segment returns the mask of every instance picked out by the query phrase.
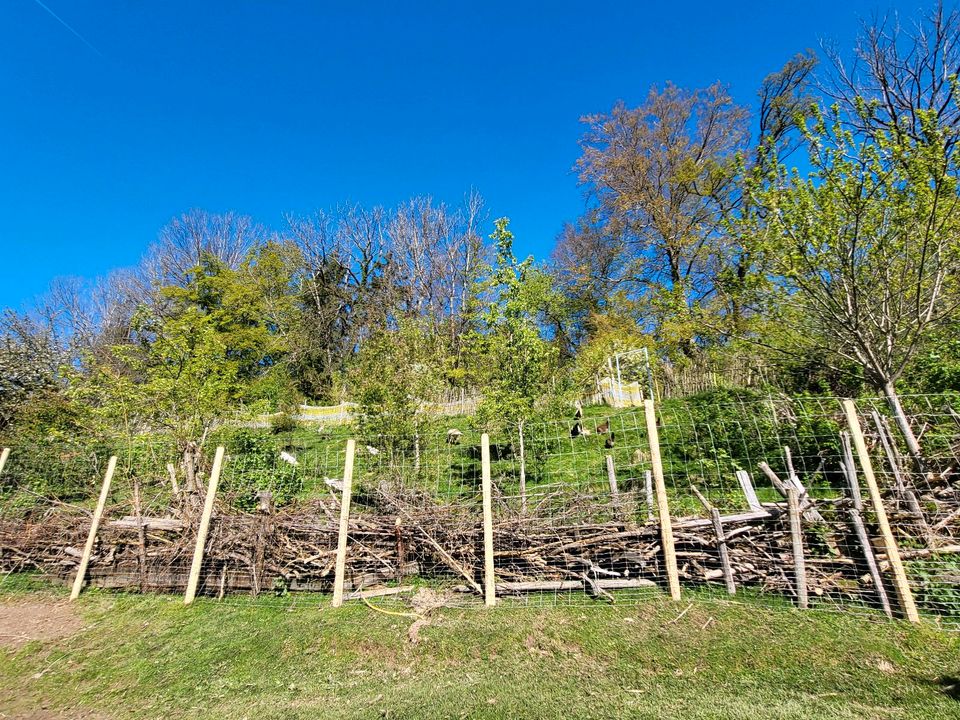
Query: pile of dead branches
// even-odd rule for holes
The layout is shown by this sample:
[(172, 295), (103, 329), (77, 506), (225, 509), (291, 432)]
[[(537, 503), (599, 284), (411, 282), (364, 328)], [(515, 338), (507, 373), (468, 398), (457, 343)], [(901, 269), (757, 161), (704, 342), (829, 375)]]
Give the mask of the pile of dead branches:
[[(525, 515), (500, 500), (494, 517), (495, 561), (499, 594), (578, 590), (609, 599), (611, 589), (655, 587), (666, 581), (659, 523), (647, 518), (642, 500), (624, 492), (613, 509), (608, 498), (584, 496), (542, 505)], [(478, 503), (445, 505), (421, 494), (379, 490), (370, 504), (357, 506), (350, 518), (346, 584), (351, 591), (381, 588), (414, 577), (442, 581), (465, 593), (481, 593), (483, 561), (483, 532)], [(265, 506), (257, 513), (238, 513), (223, 509), (215, 515), (207, 543), (199, 591), (209, 595), (327, 591), (333, 586), (339, 509), (335, 496), (282, 511)], [(680, 578), (687, 585), (723, 583), (729, 576), (737, 587), (792, 596), (797, 594), (791, 538), (785, 503), (764, 503), (744, 512), (719, 517), (722, 534), (711, 519), (697, 516), (672, 521)], [(198, 525), (193, 513), (171, 513), (164, 517), (106, 517), (87, 572), (91, 585), (151, 592), (182, 592), (186, 585)], [(880, 603), (875, 573), (870, 573), (854, 520), (867, 524), (866, 533), (877, 536), (867, 514), (855, 513), (852, 499), (817, 500), (804, 496), (802, 510), (807, 589), (814, 596)], [(50, 508), (23, 520), (0, 521), (0, 569), (6, 572), (36, 570), (68, 582), (75, 575), (90, 519), (74, 509)], [(951, 552), (950, 537), (960, 513), (938, 505), (936, 547), (904, 552)], [(893, 511), (891, 516), (900, 537), (916, 539), (918, 523), (909, 508)], [(609, 507), (606, 518), (593, 520), (584, 508)], [(883, 552), (875, 552), (873, 562), (885, 571)]]

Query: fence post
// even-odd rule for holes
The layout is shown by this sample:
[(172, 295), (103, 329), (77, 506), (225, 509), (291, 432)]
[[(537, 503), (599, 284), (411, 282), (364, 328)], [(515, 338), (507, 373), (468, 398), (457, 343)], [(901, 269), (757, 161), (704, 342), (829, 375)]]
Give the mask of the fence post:
[(355, 450), (355, 440), (351, 438), (347, 440), (340, 513), (333, 596), (332, 601), (332, 607), (340, 607), (343, 602), (348, 526), (352, 490)]
[(808, 592), (805, 567), (805, 562), (798, 494), (798, 490), (792, 486), (788, 486), (786, 490), (791, 537), (796, 590), (798, 606), (802, 609), (808, 609)]
[[(70, 600), (75, 600), (81, 592), (89, 561), (96, 538), (117, 461), (116, 456), (111, 456), (109, 460), (98, 500), (92, 519), (91, 525), (71, 593)], [(6, 454), (2, 457), (5, 461)]]
[(610, 455), (606, 455), (605, 460), (609, 486), (614, 510), (618, 519), (622, 519), (623, 515), (615, 469), (614, 458)]
[(710, 508), (711, 521), (713, 525), (718, 544), (718, 551), (726, 589), (727, 593), (732, 596), (736, 594), (736, 586), (730, 561), (728, 546), (723, 527), (721, 517), (719, 511), (714, 507)]
[(10, 448), (6, 447), (0, 453), (0, 475), (2, 475), (5, 465), (10, 454)]
[(862, 470), (868, 489), (879, 527), (884, 543), (889, 563), (894, 575), (894, 582), (905, 617), (912, 623), (919, 623), (919, 618), (912, 593), (909, 585), (896, 541), (891, 530), (866, 446), (855, 404), (853, 400), (848, 399), (843, 401), (843, 406)]
[(493, 536), (492, 507), (492, 488), (490, 454), (489, 435), (484, 432), (481, 437), (481, 458), (483, 514), (484, 548), (484, 591), (485, 605), (491, 607), (496, 604), (495, 574)]
[(671, 596), (673, 600), (680, 600), (680, 588), (673, 534), (662, 464), (654, 401), (649, 399), (645, 401), (645, 414), (648, 437), (661, 533), (661, 542), (663, 547), (666, 571)]
[(225, 451), (223, 446), (218, 446), (216, 452), (209, 480), (203, 511), (201, 516), (191, 568), (183, 604), (189, 605), (194, 601), (197, 589), (202, 565), (206, 542)]

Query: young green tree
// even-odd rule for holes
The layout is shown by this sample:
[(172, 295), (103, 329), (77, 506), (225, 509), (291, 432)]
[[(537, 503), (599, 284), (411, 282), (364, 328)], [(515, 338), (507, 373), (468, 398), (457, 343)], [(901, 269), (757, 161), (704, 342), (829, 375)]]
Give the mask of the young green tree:
[(120, 433), (128, 439), (141, 432), (165, 431), (174, 439), (182, 455), (186, 491), (195, 491), (199, 461), (199, 449), (210, 428), (233, 409), (242, 391), (237, 364), (227, 358), (227, 348), (209, 316), (194, 308), (173, 317), (161, 318), (144, 308), (133, 317), (131, 342), (114, 346), (99, 358), (92, 358), (84, 373), (71, 371), (71, 392), (73, 397), (90, 405), (105, 435)]
[(867, 135), (855, 135), (836, 110), (828, 117), (819, 114), (805, 132), (812, 169), (807, 178), (778, 164), (772, 184), (762, 193), (762, 203), (769, 211), (770, 250), (775, 278), (802, 307), (793, 327), (783, 329), (805, 353), (820, 351), (827, 359), (833, 355), (861, 367), (870, 386), (883, 393), (917, 465), (923, 466), (918, 440), (902, 408), (896, 385), (929, 334), (954, 319), (960, 297), (960, 216), (956, 167), (944, 147), (954, 131), (941, 125), (934, 112), (923, 112), (923, 143), (904, 134), (879, 130)]
[(501, 218), (495, 221), (495, 230), (491, 237), (495, 247), (495, 262), (479, 290), (486, 304), (479, 303), (478, 331), (473, 338), (473, 356), (481, 362), (479, 374), (484, 393), (478, 411), (480, 423), (487, 428), (515, 432), (518, 442), (519, 480), (522, 509), (526, 510), (526, 480), (527, 460), (525, 440), (525, 426), (554, 394), (552, 383), (557, 367), (558, 354), (555, 347), (542, 336), (538, 318), (550, 302), (551, 277), (534, 266), (532, 256), (520, 262), (513, 253), (514, 234), (508, 229), (509, 218)]
[(349, 371), (350, 383), (359, 406), (359, 425), (367, 440), (397, 457), (413, 456), (415, 472), (419, 472), (423, 432), (428, 421), (427, 405), (437, 397), (442, 386), (441, 365), (443, 357), (442, 338), (413, 320), (403, 320), (397, 330), (383, 330), (375, 334), (363, 344)]

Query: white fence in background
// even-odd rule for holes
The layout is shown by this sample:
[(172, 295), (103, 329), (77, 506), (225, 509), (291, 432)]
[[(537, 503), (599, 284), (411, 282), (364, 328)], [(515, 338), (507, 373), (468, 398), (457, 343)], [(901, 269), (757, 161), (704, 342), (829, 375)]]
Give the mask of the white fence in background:
[[(338, 404), (329, 406), (299, 405), (297, 413), (293, 415), (294, 419), (300, 423), (315, 424), (342, 424), (352, 421), (357, 413), (358, 403), (346, 401)], [(428, 413), (440, 416), (456, 416), (474, 413), (480, 400), (479, 396), (468, 396), (457, 400), (448, 402), (426, 403), (423, 408)], [(260, 414), (254, 421), (248, 424), (251, 427), (268, 427), (273, 418), (279, 417), (282, 413)]]

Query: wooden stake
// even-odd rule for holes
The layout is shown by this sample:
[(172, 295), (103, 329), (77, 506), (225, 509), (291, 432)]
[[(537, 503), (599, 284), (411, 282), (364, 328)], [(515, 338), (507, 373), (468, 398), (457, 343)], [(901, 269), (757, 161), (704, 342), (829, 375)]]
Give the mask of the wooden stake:
[(676, 601), (681, 598), (676, 555), (667, 495), (665, 485), (654, 401), (647, 399), (644, 404), (647, 429), (650, 448), (651, 461), (661, 533), (661, 543), (663, 548), (666, 571), (671, 598)]
[(871, 414), (883, 447), (894, 476), (898, 493), (905, 499), (911, 511), (917, 519), (921, 530), (929, 547), (934, 547), (938, 544), (937, 539), (928, 522), (912, 487), (907, 485), (901, 473), (897, 456), (889, 430), (875, 409)]
[(652, 472), (649, 470), (645, 470), (645, 491), (647, 515), (648, 520), (652, 521), (654, 518), (654, 514), (653, 510), (654, 506), (654, 496), (653, 489)]
[(709, 501), (696, 486), (691, 484), (690, 488), (710, 516), (716, 538), (721, 565), (726, 588), (729, 595), (733, 595), (737, 592), (730, 563), (728, 550), (720, 513)]
[(802, 609), (808, 608), (808, 597), (801, 523), (799, 508), (798, 490), (791, 486), (786, 489), (792, 544), (796, 589), (798, 606)]
[(792, 458), (792, 452), (789, 446), (784, 446), (783, 448), (785, 463), (787, 470), (788, 481), (794, 485), (801, 494), (803, 493), (803, 489), (800, 484), (799, 477), (795, 470)]
[(218, 446), (216, 452), (211, 472), (197, 536), (194, 554), (184, 600), (184, 605), (190, 605), (194, 600), (198, 586), (210, 521), (212, 515), (224, 454), (224, 446)]
[(753, 511), (762, 511), (762, 507), (758, 499), (749, 474), (746, 470), (737, 470), (735, 474), (738, 480), (748, 504), (749, 508)]
[(850, 516), (878, 597), (885, 614), (889, 617), (893, 616), (889, 600), (870, 540), (862, 518), (863, 503), (859, 487), (848, 433), (841, 432), (841, 441), (845, 460), (840, 464), (848, 482), (852, 504), (850, 511)]
[(612, 501), (616, 516), (620, 519), (623, 515), (620, 500), (614, 462), (612, 455), (606, 455), (606, 464), (608, 480)]
[(335, 569), (335, 576), (332, 603), (333, 608), (340, 607), (343, 603), (348, 526), (351, 498), (355, 451), (355, 440), (351, 438), (347, 440), (342, 493), (340, 504), (340, 512), (338, 540)]
[(720, 560), (727, 592), (730, 595), (736, 595), (736, 587), (730, 562), (727, 544), (719, 511), (714, 506), (710, 510), (711, 518), (718, 545)]
[(133, 499), (135, 515), (137, 523), (138, 539), (138, 558), (139, 580), (139, 589), (141, 593), (144, 592), (146, 581), (146, 532), (143, 520), (140, 484), (139, 479), (135, 478), (133, 482)]
[(894, 574), (894, 584), (905, 616), (910, 622), (919, 623), (919, 618), (913, 597), (900, 556), (898, 547), (889, 524), (864, 438), (854, 402), (850, 400), (843, 400), (843, 406), (862, 470), (884, 543), (887, 556)]
[(113, 475), (115, 471), (117, 460), (116, 456), (110, 456), (97, 504), (93, 516), (87, 539), (69, 600), (75, 600), (80, 594), (95, 541), (109, 491)]
[(482, 493), (484, 545), (484, 598), (486, 606), (491, 607), (496, 604), (496, 596), (494, 554), (492, 507), (492, 489), (489, 434), (483, 433), (481, 439)]
[(10, 448), (6, 447), (0, 452), (0, 474), (1, 476), (10, 453)]
[(168, 472), (171, 484), (171, 488), (174, 495), (179, 495), (179, 486), (176, 477), (176, 470), (173, 463), (168, 463), (166, 467)]

